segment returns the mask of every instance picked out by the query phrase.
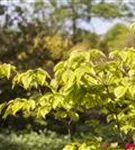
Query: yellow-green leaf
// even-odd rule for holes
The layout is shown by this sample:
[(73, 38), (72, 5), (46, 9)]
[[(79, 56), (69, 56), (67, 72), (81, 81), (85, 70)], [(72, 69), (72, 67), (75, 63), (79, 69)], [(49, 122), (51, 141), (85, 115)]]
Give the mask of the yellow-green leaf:
[(127, 87), (123, 86), (117, 86), (119, 87), (115, 88), (114, 93), (116, 97), (116, 98), (120, 98), (125, 95), (126, 91), (127, 91)]

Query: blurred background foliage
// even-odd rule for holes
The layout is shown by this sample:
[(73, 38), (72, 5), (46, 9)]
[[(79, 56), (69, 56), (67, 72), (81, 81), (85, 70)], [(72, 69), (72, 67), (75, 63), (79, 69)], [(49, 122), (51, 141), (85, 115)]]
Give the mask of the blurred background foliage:
[[(75, 50), (80, 51), (86, 51), (92, 48), (99, 49), (107, 55), (109, 51), (113, 51), (115, 49), (120, 49), (126, 47), (135, 47), (135, 34), (128, 29), (127, 24), (133, 21), (134, 18), (135, 2), (131, 1), (127, 2), (123, 0), (116, 0), (109, 2), (106, 0), (67, 0), (62, 1), (50, 0), (30, 0), (29, 2), (24, 0), (1, 0), (0, 3), (0, 61), (3, 63), (9, 63), (14, 65), (21, 71), (28, 70), (26, 69), (41, 67), (45, 69), (50, 73), (55, 64), (68, 57), (69, 53)], [(19, 118), (15, 122), (16, 118), (10, 117), (6, 120), (0, 119), (1, 123), (0, 125), (2, 129), (6, 128), (19, 130), (26, 129), (28, 124), (32, 123), (31, 130), (34, 130), (47, 128), (55, 131), (55, 134), (61, 133), (68, 134), (67, 124), (63, 123), (63, 120), (55, 120), (50, 114), (47, 121), (47, 126), (38, 124), (30, 118), (29, 119)], [(11, 139), (17, 140), (22, 144), (30, 145), (30, 148), (35, 150), (46, 147), (46, 150), (55, 150), (60, 149), (66, 140), (63, 141), (64, 137), (58, 139), (57, 135), (54, 136), (55, 143), (57, 147), (51, 147), (54, 143), (42, 143), (42, 134), (40, 140), (35, 138), (33, 144), (27, 142), (22, 140), (28, 137), (24, 135), (18, 139), (15, 131), (14, 136), (11, 132), (5, 142), (5, 133), (0, 133), (0, 139), (2, 139), (2, 143), (0, 149), (15, 149), (20, 150), (15, 145)], [(92, 26), (92, 21), (95, 17), (104, 21), (109, 21), (111, 22), (116, 19), (122, 23), (117, 23), (103, 35), (100, 35), (93, 30), (85, 30), (85, 24), (82, 28), (80, 25), (84, 22)], [(27, 92), (18, 86), (13, 90), (11, 90), (11, 83), (8, 81), (0, 81), (0, 98), (1, 102), (12, 99), (18, 95), (23, 97)], [(85, 132), (90, 130), (87, 126), (82, 126), (83, 122), (82, 120), (75, 123), (79, 126), (76, 130), (80, 133), (81, 131)], [(42, 145), (40, 148), (34, 145), (36, 142)], [(29, 136), (37, 137), (33, 133)], [(7, 148), (1, 147), (3, 145), (7, 146)], [(100, 23), (97, 27), (100, 28)], [(88, 117), (88, 114), (83, 115)], [(49, 137), (45, 137), (45, 139)]]
[[(112, 21), (117, 18), (123, 20), (127, 20), (131, 21), (134, 16), (134, 12), (132, 10), (134, 5), (131, 3), (126, 3), (122, 0), (111, 2), (109, 3), (103, 0), (97, 2), (93, 0), (83, 0), (85, 1), (77, 0), (76, 1), (70, 0), (63, 1), (49, 0), (51, 1), (45, 0), (46, 1), (41, 0), (29, 1), (31, 2), (17, 0), (9, 1), (2, 0), (0, 6), (0, 16), (1, 20), (0, 27), (0, 45), (1, 49), (0, 54), (0, 60), (3, 62), (7, 62), (13, 64), (15, 64), (18, 68), (23, 69), (34, 68), (40, 66), (44, 68), (49, 70), (60, 60), (66, 58), (69, 52), (76, 49), (85, 50), (92, 48), (98, 48), (105, 51), (121, 47), (126, 43), (126, 46), (132, 46), (133, 42), (131, 43), (133, 36), (127, 36), (128, 32), (128, 28), (123, 24), (118, 24), (113, 27), (104, 35), (99, 35), (93, 31), (85, 30), (85, 24), (83, 29), (80, 25), (83, 22), (87, 23), (91, 25), (91, 21), (93, 18), (97, 18), (105, 20)], [(106, 44), (106, 50), (103, 48)]]

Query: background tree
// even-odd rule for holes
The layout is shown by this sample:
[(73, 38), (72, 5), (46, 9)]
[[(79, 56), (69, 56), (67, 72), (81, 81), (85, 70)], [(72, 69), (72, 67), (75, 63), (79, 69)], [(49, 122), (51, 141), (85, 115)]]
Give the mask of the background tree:
[[(88, 94), (86, 100), (92, 110), (88, 108), (86, 112), (81, 112), (85, 107), (85, 100), (81, 103), (81, 99), (85, 98), (85, 92), (83, 93), (84, 88), (81, 84), (87, 82), (91, 77), (82, 78), (82, 74), (87, 72), (88, 68), (84, 68), (90, 63), (87, 60), (89, 55), (84, 55), (89, 53), (88, 49), (98, 48), (108, 55), (115, 48), (122, 49), (127, 43), (127, 47), (131, 47), (134, 42), (134, 32), (132, 36), (128, 35), (128, 28), (122, 24), (118, 24), (111, 29), (104, 35), (99, 35), (93, 31), (86, 30), (85, 27), (81, 27), (81, 22), (91, 25), (93, 19), (98, 18), (107, 21), (111, 21), (115, 19), (123, 20), (129, 18), (132, 20), (133, 16), (133, 4), (122, 1), (114, 1), (110, 3), (102, 0), (97, 2), (93, 0), (75, 1), (71, 0), (63, 1), (50, 0), (50, 1), (41, 1), (33, 1), (33, 3), (28, 3), (25, 1), (19, 1), (16, 3), (13, 1), (9, 1), (5, 4), (1, 2), (0, 5), (0, 54), (0, 59), (2, 63), (9, 63), (17, 67), (18, 73), (7, 66), (5, 68), (1, 67), (2, 72), (3, 74), (12, 72), (9, 80), (4, 79), (0, 81), (0, 103), (6, 102), (5, 109), (8, 107), (8, 101), (13, 99), (13, 104), (10, 108), (9, 114), (17, 112), (22, 108), (26, 113), (24, 118), (17, 118), (22, 115), (22, 111), (16, 114), (18, 115), (8, 116), (6, 120), (1, 119), (1, 125), (4, 125), (6, 128), (14, 125), (18, 129), (24, 129), (29, 123), (33, 124), (33, 129), (37, 130), (42, 127), (30, 117), (26, 119), (27, 113), (31, 113), (35, 106), (35, 101), (38, 100), (40, 105), (44, 105), (42, 101), (46, 100), (45, 107), (47, 109), (36, 109), (34, 115), (39, 118), (47, 113), (47, 128), (63, 134), (68, 133), (72, 136), (75, 136), (75, 131), (79, 131), (76, 136), (81, 136), (80, 131), (87, 132), (90, 128), (85, 123), (89, 116), (94, 116), (94, 118), (88, 118), (92, 121), (91, 119), (97, 119), (102, 124), (106, 124), (106, 114), (96, 114), (94, 99), (92, 104), (88, 100), (95, 97)], [(93, 65), (98, 64), (97, 69), (101, 74), (103, 81), (106, 72), (106, 58), (102, 60), (102, 56), (99, 50), (99, 57), (92, 63)], [(59, 110), (59, 104), (62, 105), (58, 98), (63, 90), (67, 91), (63, 94), (69, 94), (64, 102), (66, 103), (67, 108), (63, 107)], [(64, 63), (66, 67), (62, 71), (63, 62), (61, 63), (54, 69), (56, 74), (53, 74), (53, 66), (60, 61), (68, 58), (70, 52), (77, 51), (75, 58), (73, 55), (66, 61)], [(88, 93), (92, 89), (92, 91), (100, 93), (102, 100), (108, 98), (101, 89), (100, 85), (96, 85), (97, 91), (96, 91), (93, 86), (89, 85)], [(51, 95), (42, 99), (41, 97), (49, 91), (51, 93), (56, 92), (55, 99), (51, 99)], [(41, 67), (47, 71), (54, 80), (51, 80), (47, 75), (46, 82), (42, 82), (47, 74), (42, 70), (36, 68)], [(117, 74), (124, 76), (120, 65)], [(12, 83), (17, 84), (12, 91), (11, 89)], [(116, 106), (121, 107), (117, 102), (113, 105), (117, 110)], [(27, 72), (19, 73), (28, 69), (34, 69)], [(56, 101), (51, 105), (50, 105), (50, 99)], [(109, 72), (114, 71), (115, 63)], [(97, 53), (93, 52), (91, 56), (93, 58)], [(71, 79), (69, 83), (69, 75), (74, 75)], [(114, 97), (118, 95), (111, 91), (111, 93)], [(81, 104), (84, 106), (81, 108), (75, 107)], [(66, 115), (65, 110), (71, 108)], [(71, 104), (65, 101), (71, 99)], [(77, 112), (81, 116), (79, 121)], [(122, 102), (122, 107), (127, 106)], [(112, 106), (112, 104), (108, 103), (108, 107)], [(32, 98), (29, 103), (27, 99)], [(116, 87), (111, 86), (110, 90)], [(93, 129), (92, 123), (90, 123), (91, 128)], [(98, 125), (94, 121), (94, 126)], [(75, 75), (72, 74), (75, 69)], [(58, 105), (58, 111), (55, 111)], [(45, 121), (39, 122), (45, 124)], [(23, 122), (26, 122), (22, 128)], [(96, 133), (99, 131), (92, 130)], [(78, 95), (82, 92), (82, 96)], [(24, 104), (24, 108), (22, 107), (22, 103)], [(103, 102), (100, 106), (104, 106)], [(2, 113), (4, 113), (4, 109), (2, 109)], [(116, 119), (112, 120), (116, 123)], [(96, 109), (99, 108), (96, 104)], [(110, 113), (109, 107), (107, 110)], [(12, 80), (15, 76), (17, 77), (13, 80)], [(119, 115), (120, 108), (117, 115)], [(43, 125), (42, 129), (46, 127)], [(19, 97), (21, 99), (15, 99)], [(60, 118), (66, 116), (66, 118)]]
[[(45, 63), (41, 62), (45, 60), (53, 62), (49, 64), (52, 64), (57, 61), (61, 59), (63, 54), (57, 54), (55, 61), (55, 57), (55, 53), (64, 53), (73, 47), (75, 43), (77, 44), (81, 42), (84, 43), (89, 43), (89, 48), (93, 47), (97, 47), (99, 39), (98, 36), (80, 27), (81, 21), (91, 25), (91, 20), (95, 18), (99, 18), (107, 20), (111, 20), (117, 18), (126, 18), (133, 15), (132, 11), (129, 9), (132, 5), (127, 4), (122, 1), (115, 1), (112, 3), (108, 3), (105, 1), (99, 1), (98, 3), (92, 0), (80, 1), (81, 0), (76, 1), (68, 0), (66, 2), (58, 1), (53, 0), (45, 2), (41, 0), (42, 1), (36, 1), (32, 3), (23, 2), (21, 1), (17, 3), (13, 1), (8, 1), (7, 5), (1, 4), (1, 17), (3, 21), (1, 23), (1, 34), (2, 48), (1, 53), (2, 53), (1, 57), (1, 61), (5, 62), (9, 62), (13, 63), (17, 65), (19, 64), (21, 69), (23, 63), (23, 69), (27, 66), (35, 67)], [(54, 35), (59, 37), (55, 39), (60, 39), (59, 36), (64, 41), (68, 41), (67, 48), (60, 50), (53, 49), (53, 51), (47, 48), (46, 53), (45, 50), (46, 44), (44, 40), (46, 36), (52, 36), (54, 45), (56, 45), (53, 37)], [(35, 46), (37, 41), (36, 39), (40, 39), (41, 41), (38, 47), (39, 51), (32, 53), (31, 49)], [(57, 57), (58, 55), (62, 55), (58, 58)], [(83, 42), (83, 40), (87, 41), (89, 42)], [(28, 64), (24, 65), (26, 61)], [(66, 36), (67, 40), (64, 40)], [(53, 58), (50, 55), (54, 56)], [(51, 59), (54, 59), (54, 62)], [(36, 57), (35, 59), (34, 54)]]

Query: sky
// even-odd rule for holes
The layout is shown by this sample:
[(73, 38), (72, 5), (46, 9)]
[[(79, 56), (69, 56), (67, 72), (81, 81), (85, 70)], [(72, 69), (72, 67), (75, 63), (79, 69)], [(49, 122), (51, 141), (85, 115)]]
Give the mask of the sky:
[(103, 34), (107, 32), (107, 30), (109, 30), (113, 25), (118, 23), (122, 23), (122, 21), (118, 19), (114, 19), (109, 21), (106, 21), (102, 19), (96, 18), (92, 18), (91, 23), (82, 22), (79, 24), (80, 28), (85, 28), (87, 30), (91, 30), (99, 34)]

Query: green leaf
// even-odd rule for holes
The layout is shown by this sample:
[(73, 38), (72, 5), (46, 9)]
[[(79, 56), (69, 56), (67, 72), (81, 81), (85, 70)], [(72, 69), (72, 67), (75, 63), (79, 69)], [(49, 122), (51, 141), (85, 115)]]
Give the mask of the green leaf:
[(12, 115), (14, 115), (19, 111), (21, 110), (24, 104), (24, 103), (17, 101), (16, 100), (12, 106)]
[(40, 68), (33, 70), (29, 70), (23, 73), (19, 73), (21, 74), (18, 73), (14, 78), (13, 81), (13, 87), (12, 85), (13, 89), (16, 84), (22, 85), (26, 90), (33, 88), (32, 87), (38, 88), (38, 85), (44, 86), (48, 86), (48, 81), (47, 83), (46, 78), (50, 78), (49, 74), (45, 71)]
[(74, 85), (75, 81), (75, 75), (73, 71), (68, 69), (68, 70), (65, 71), (62, 76), (63, 85), (64, 87), (63, 86), (63, 91), (67, 91), (68, 90)]
[(72, 120), (77, 121), (79, 119), (79, 115), (75, 112), (71, 111), (69, 112), (68, 113), (70, 118), (72, 118)]
[(51, 78), (49, 74), (47, 74), (49, 73), (44, 70), (40, 68), (39, 68), (34, 71), (38, 71), (36, 72), (38, 73), (45, 76), (45, 77), (50, 78)]
[(56, 79), (52, 79), (50, 85), (52, 89), (52, 91), (56, 91), (59, 85), (58, 81)]
[(36, 80), (38, 84), (43, 86), (44, 84), (45, 86), (46, 80), (45, 82), (46, 76), (45, 75), (37, 73), (36, 76)]
[(129, 91), (129, 92), (133, 98), (135, 95), (135, 85), (131, 85), (128, 87)]
[(51, 108), (49, 107), (40, 107), (42, 108), (38, 108), (38, 110), (36, 114), (37, 118), (43, 118), (50, 112)]
[(63, 73), (62, 77), (62, 81), (66, 84), (70, 78), (73, 73), (71, 70), (67, 70)]
[(127, 90), (127, 87), (123, 86), (117, 86), (119, 87), (115, 88), (114, 93), (116, 97), (116, 98), (120, 98), (124, 96)]
[(75, 75), (78, 83), (79, 83), (82, 77), (83, 76), (87, 73), (90, 73), (91, 69), (90, 66), (86, 65), (85, 66), (81, 66), (75, 70)]
[(55, 94), (53, 97), (54, 100), (52, 105), (53, 109), (56, 109), (59, 105), (60, 107), (63, 99), (63, 98), (60, 94)]
[(64, 62), (62, 61), (58, 63), (54, 68), (54, 72), (55, 72), (59, 70), (64, 67)]
[(103, 52), (96, 49), (92, 49), (91, 51), (90, 49), (90, 59), (92, 60), (100, 56), (100, 57), (104, 57), (105, 59), (105, 54)]
[(31, 99), (29, 99), (28, 102), (28, 104), (32, 110), (35, 109), (36, 105), (35, 101)]
[(72, 145), (67, 145), (62, 149), (65, 150), (76, 150), (76, 148)]
[(131, 71), (130, 69), (128, 73), (129, 75), (130, 76), (134, 76), (135, 74), (135, 69), (131, 69)]
[(67, 113), (63, 111), (57, 111), (56, 114), (56, 116), (63, 118), (66, 118), (67, 117)]
[(27, 75), (22, 78), (22, 83), (24, 87), (26, 90), (31, 88), (31, 83), (33, 78), (32, 77), (32, 76)]
[(9, 80), (11, 73), (11, 71), (15, 71), (15, 67), (9, 64), (3, 64), (1, 65), (0, 66), (0, 76), (3, 77), (7, 77)]
[(3, 116), (1, 117), (4, 119), (8, 118), (6, 117), (12, 114), (12, 109), (11, 105), (9, 105), (6, 110)]

